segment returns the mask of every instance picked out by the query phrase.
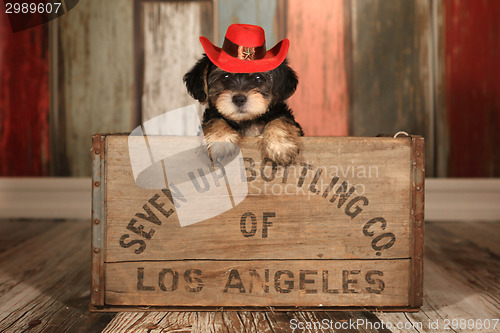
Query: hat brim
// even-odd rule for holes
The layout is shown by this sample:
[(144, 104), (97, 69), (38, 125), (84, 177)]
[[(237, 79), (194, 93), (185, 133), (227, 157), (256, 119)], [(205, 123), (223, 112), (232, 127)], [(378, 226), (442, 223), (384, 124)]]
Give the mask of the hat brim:
[(246, 73), (265, 72), (276, 68), (285, 60), (289, 46), (289, 40), (285, 39), (276, 44), (272, 49), (268, 50), (262, 59), (254, 60), (244, 60), (233, 57), (220, 48), (214, 45), (205, 37), (201, 36), (200, 41), (207, 56), (215, 65), (225, 71), (235, 73)]

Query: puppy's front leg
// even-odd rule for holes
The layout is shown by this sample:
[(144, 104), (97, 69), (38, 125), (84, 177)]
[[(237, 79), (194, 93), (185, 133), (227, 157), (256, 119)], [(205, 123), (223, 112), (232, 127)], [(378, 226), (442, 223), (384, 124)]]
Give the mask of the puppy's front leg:
[(225, 158), (229, 158), (237, 152), (239, 142), (241, 137), (239, 133), (235, 130), (224, 120), (219, 118), (220, 119), (212, 119), (203, 125), (203, 132), (208, 145), (209, 146), (211, 155), (214, 162), (222, 162)]
[(291, 121), (283, 117), (270, 121), (265, 127), (263, 133), (263, 138), (261, 142), (261, 149), (264, 157), (267, 157), (281, 165), (288, 165), (294, 162), (300, 151), (300, 129), (296, 126)]

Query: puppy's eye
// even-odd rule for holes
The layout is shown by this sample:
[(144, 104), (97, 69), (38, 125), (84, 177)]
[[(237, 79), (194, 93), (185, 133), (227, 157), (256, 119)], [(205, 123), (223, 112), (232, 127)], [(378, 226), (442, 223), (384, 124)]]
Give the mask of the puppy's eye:
[(231, 76), (230, 74), (224, 74), (221, 79), (222, 81), (226, 82), (230, 80)]
[(263, 76), (259, 74), (258, 74), (254, 76), (254, 80), (257, 84), (261, 84), (264, 83), (265, 80)]

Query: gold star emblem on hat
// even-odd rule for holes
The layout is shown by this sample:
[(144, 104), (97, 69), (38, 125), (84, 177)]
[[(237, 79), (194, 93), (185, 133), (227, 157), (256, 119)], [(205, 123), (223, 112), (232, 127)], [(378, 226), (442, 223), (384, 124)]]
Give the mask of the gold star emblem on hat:
[(253, 56), (255, 52), (253, 48), (252, 48), (246, 47), (248, 48), (244, 48), (243, 52), (244, 58), (244, 60), (252, 60)]

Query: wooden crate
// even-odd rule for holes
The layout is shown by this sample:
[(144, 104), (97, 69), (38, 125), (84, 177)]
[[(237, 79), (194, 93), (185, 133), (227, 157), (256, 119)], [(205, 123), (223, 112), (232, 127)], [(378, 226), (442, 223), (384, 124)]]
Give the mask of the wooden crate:
[[(324, 309), (352, 309), (358, 307), (385, 310), (417, 310), (422, 304), (422, 292), (424, 208), (424, 140), (420, 137), (378, 138), (344, 137), (302, 137), (303, 152), (297, 164), (286, 169), (261, 158), (256, 139), (245, 139), (241, 146), (242, 180), (247, 180), (248, 194), (243, 201), (219, 215), (188, 226), (180, 227), (175, 205), (185, 204), (174, 191), (142, 188), (136, 185), (130, 161), (127, 135), (94, 135), (93, 141), (92, 284), (91, 309), (98, 311), (176, 309), (209, 309), (272, 308), (276, 310), (293, 308)], [(190, 138), (150, 136), (148, 146), (179, 147)], [(230, 180), (218, 177), (220, 183), (232, 184)], [(200, 214), (200, 210), (192, 209), (192, 215)], [(216, 198), (222, 205), (226, 197)]]

